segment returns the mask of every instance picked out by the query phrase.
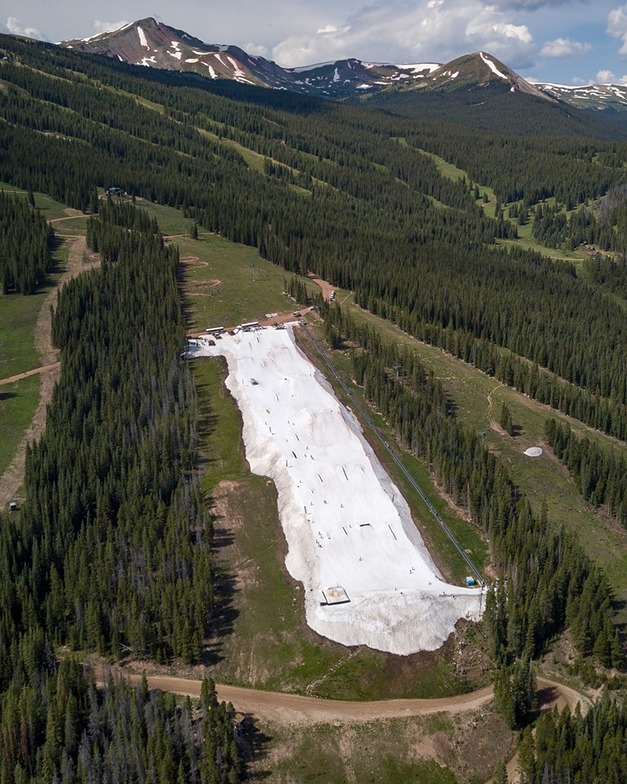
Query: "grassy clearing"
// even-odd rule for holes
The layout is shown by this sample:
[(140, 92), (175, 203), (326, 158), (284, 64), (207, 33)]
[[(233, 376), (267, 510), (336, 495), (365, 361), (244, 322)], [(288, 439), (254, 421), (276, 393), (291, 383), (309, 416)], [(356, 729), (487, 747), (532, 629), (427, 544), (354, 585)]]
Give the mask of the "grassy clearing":
[(515, 240), (498, 240), (496, 244), (506, 246), (515, 246), (534, 251), (551, 258), (555, 260), (570, 261), (576, 264), (578, 268), (589, 258), (583, 249), (567, 250), (559, 248), (551, 248), (542, 244), (535, 239), (532, 232), (532, 220), (522, 225), (517, 224), (517, 228), (519, 237)]
[[(532, 234), (532, 221), (528, 221), (525, 225), (517, 225), (519, 238), (515, 240), (497, 240), (497, 245), (521, 247), (525, 249), (532, 250), (554, 259), (573, 261), (578, 267), (578, 273), (581, 272), (580, 265), (588, 258), (583, 249), (568, 250), (551, 248), (538, 242)], [(454, 181), (461, 179), (471, 181), (469, 174), (455, 165), (436, 155), (424, 150), (419, 151), (433, 159), (440, 174)], [(480, 198), (477, 202), (488, 216), (495, 217), (497, 197), (493, 189), (485, 185), (477, 184), (480, 194)], [(545, 202), (552, 206), (555, 202), (555, 198), (549, 198)], [(502, 204), (506, 217), (509, 204)], [(566, 214), (571, 214), (576, 211), (577, 207)], [(488, 197), (488, 201), (484, 201), (484, 195)]]
[[(37, 321), (51, 288), (55, 286), (60, 275), (66, 268), (68, 248), (61, 244), (54, 252), (55, 271), (49, 275), (45, 286), (36, 294), (25, 296), (21, 294), (0, 295), (0, 378), (4, 379), (36, 368), (42, 363), (35, 341), (35, 333)], [(39, 401), (40, 377), (34, 376), (15, 383), (0, 387), (0, 476), (11, 462), (31, 422)], [(47, 197), (35, 194), (36, 205), (48, 216), (63, 214), (64, 206)]]
[[(275, 784), (301, 783), (340, 784), (347, 782), (393, 782), (397, 784), (408, 784), (416, 782), (423, 784), (456, 784), (459, 780), (452, 772), (432, 759), (421, 759), (415, 754), (417, 729), (415, 720), (402, 722), (373, 722), (369, 724), (338, 727), (331, 725), (319, 725), (305, 730), (297, 727), (287, 731), (281, 727), (270, 727), (274, 748), (267, 766), (261, 761), (258, 765), (260, 772), (267, 771), (270, 776), (266, 780)], [(413, 742), (410, 730), (414, 732)]]
[(274, 784), (291, 784), (295, 782), (323, 782), (327, 784), (341, 784), (363, 782), (446, 784), (486, 782), (493, 774), (496, 765), (512, 748), (512, 735), (501, 721), (479, 713), (455, 718), (442, 713), (423, 718), (397, 719), (341, 725), (320, 725), (309, 727), (268, 725), (264, 727), (266, 744), (271, 741), (271, 749), (261, 741), (257, 746), (259, 752), (252, 774)]
[(156, 217), (161, 232), (166, 235), (181, 235), (188, 236), (193, 223), (190, 219), (186, 218), (181, 210), (176, 209), (172, 207), (160, 205), (138, 197), (136, 201), (137, 206), (145, 210), (152, 216)]
[[(193, 331), (201, 331), (210, 326), (216, 325), (233, 326), (244, 321), (264, 319), (265, 314), (291, 310), (293, 305), (284, 293), (284, 284), (289, 275), (283, 269), (260, 257), (256, 249), (233, 243), (217, 235), (201, 234), (199, 240), (177, 240), (182, 258), (187, 260), (182, 273), (186, 304), (188, 308), (188, 328)], [(310, 288), (314, 290), (313, 284), (309, 284)]]
[(40, 366), (40, 358), (35, 346), (35, 328), (38, 317), (51, 288), (55, 285), (67, 262), (67, 247), (61, 244), (54, 253), (55, 271), (48, 276), (48, 281), (37, 294), (30, 295), (14, 294), (4, 295), (0, 294), (0, 378), (7, 378)]
[(265, 156), (246, 147), (231, 139), (220, 138), (217, 134), (202, 128), (195, 129), (201, 134), (211, 139), (217, 143), (230, 147), (241, 155), (248, 166), (253, 170), (263, 174), (264, 172), (264, 164)]
[[(437, 155), (418, 148), (420, 152), (429, 157), (434, 161), (439, 172), (443, 176), (453, 181), (464, 180), (471, 181), (469, 173), (461, 169)], [(494, 190), (490, 186), (477, 184), (481, 198), (477, 203), (481, 204), (486, 214), (492, 217), (495, 215), (496, 197)], [(485, 193), (488, 199), (486, 203), (483, 199)]]
[[(54, 199), (46, 194), (34, 192), (35, 205), (42, 213), (47, 220), (64, 217), (68, 214), (68, 211), (73, 212), (68, 206)], [(12, 193), (26, 195), (26, 191), (7, 183), (0, 182), (0, 189), (8, 193)]]
[(62, 235), (80, 236), (85, 235), (89, 216), (85, 215), (83, 216), (69, 217), (54, 221), (53, 226), (55, 233)]
[[(361, 699), (365, 700), (409, 697), (426, 699), (459, 694), (464, 684), (454, 673), (448, 661), (438, 654), (434, 654), (430, 663), (425, 666), (416, 665), (417, 675), (411, 678), (405, 668), (397, 662), (392, 663), (392, 657), (387, 657), (364, 647), (352, 658), (347, 658), (336, 666), (333, 671), (316, 689), (316, 695), (332, 699)], [(394, 679), (390, 677), (390, 668), (394, 674)]]
[(0, 477), (11, 462), (21, 441), (31, 422), (39, 401), (40, 376), (32, 376), (14, 383), (0, 387)]
[(0, 378), (6, 378), (33, 369), (39, 365), (39, 356), (35, 346), (34, 335), (35, 323), (48, 292), (44, 291), (37, 294), (26, 296), (20, 294), (0, 295)]

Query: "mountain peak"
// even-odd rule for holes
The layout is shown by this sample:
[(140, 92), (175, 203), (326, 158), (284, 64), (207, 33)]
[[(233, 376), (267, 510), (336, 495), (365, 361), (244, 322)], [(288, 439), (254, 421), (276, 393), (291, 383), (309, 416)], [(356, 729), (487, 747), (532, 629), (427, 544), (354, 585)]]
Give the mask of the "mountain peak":
[(81, 51), (115, 58), (128, 63), (156, 68), (196, 73), (211, 79), (220, 79), (334, 99), (353, 99), (379, 96), (384, 100), (391, 89), (395, 95), (422, 93), (453, 93), (461, 96), (465, 91), (474, 96), (487, 87), (494, 93), (524, 93), (554, 104), (627, 110), (627, 92), (610, 85), (594, 85), (576, 90), (554, 85), (531, 84), (489, 52), (479, 51), (461, 56), (448, 63), (395, 64), (366, 62), (352, 58), (294, 68), (284, 68), (262, 57), (249, 55), (237, 46), (205, 43), (200, 39), (148, 16), (119, 28), (82, 39), (67, 40), (60, 45)]

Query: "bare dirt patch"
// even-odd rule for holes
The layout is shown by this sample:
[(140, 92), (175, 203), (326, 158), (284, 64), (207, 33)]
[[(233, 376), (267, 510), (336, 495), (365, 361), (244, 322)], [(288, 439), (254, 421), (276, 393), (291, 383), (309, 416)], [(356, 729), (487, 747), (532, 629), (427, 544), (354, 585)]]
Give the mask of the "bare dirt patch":
[(200, 260), (199, 257), (191, 255), (187, 255), (180, 258), (180, 263), (190, 268), (194, 268), (205, 267), (209, 266), (208, 261)]
[(331, 293), (335, 288), (333, 285), (319, 277), (318, 275), (312, 272), (307, 272), (307, 278), (319, 286), (322, 292), (323, 298), (325, 301), (329, 301)]
[(187, 292), (188, 296), (204, 296), (209, 294), (213, 294), (215, 290), (222, 282), (218, 279), (211, 279), (209, 280), (192, 280), (188, 281), (187, 286), (188, 291)]

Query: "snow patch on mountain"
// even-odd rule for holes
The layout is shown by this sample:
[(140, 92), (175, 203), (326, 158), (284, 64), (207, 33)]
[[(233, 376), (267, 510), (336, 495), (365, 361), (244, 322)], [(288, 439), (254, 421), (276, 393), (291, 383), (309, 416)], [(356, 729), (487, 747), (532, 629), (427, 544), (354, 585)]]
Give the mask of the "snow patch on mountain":
[(412, 71), (417, 72), (427, 72), (430, 74), (441, 66), (441, 64), (435, 63), (420, 63), (418, 64), (397, 64), (395, 67), (399, 69)]
[(503, 73), (496, 67), (495, 63), (485, 56), (483, 52), (479, 52), (480, 56), (482, 60), (490, 69), (493, 73), (503, 79), (508, 80), (508, 76)]
[(140, 45), (146, 48), (146, 49), (150, 49), (150, 46), (148, 44), (146, 36), (144, 31), (142, 27), (138, 26), (136, 27), (140, 43)]

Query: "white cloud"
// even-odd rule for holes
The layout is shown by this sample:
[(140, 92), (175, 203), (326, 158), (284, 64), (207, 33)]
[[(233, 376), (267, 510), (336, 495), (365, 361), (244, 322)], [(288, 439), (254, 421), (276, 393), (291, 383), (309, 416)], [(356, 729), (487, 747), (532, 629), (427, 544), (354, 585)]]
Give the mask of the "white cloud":
[(607, 32), (613, 37), (622, 40), (622, 45), (619, 50), (620, 56), (627, 56), (627, 5), (623, 5), (612, 10), (608, 13)]
[(248, 54), (252, 55), (265, 57), (269, 51), (266, 46), (249, 42), (242, 47)]
[(8, 16), (6, 23), (6, 28), (10, 34), (45, 40), (46, 38), (37, 28), (23, 25), (16, 17)]
[[(494, 4), (502, 8), (508, 8), (520, 10), (532, 11), (547, 7), (563, 4), (570, 3), (572, 0), (494, 0)], [(581, 0), (582, 2), (586, 2), (586, 0)]]
[(116, 22), (109, 22), (98, 20), (94, 20), (93, 24), (93, 28), (96, 35), (117, 30), (123, 26), (129, 24), (128, 20), (123, 20)]
[(627, 75), (625, 75), (618, 77), (610, 70), (600, 70), (596, 75), (596, 81), (600, 83), (611, 84), (616, 84), (627, 85)]
[(504, 12), (494, 2), (487, 6), (480, 0), (376, 0), (338, 23), (312, 27), (310, 33), (288, 36), (273, 48), (273, 58), (283, 66), (292, 67), (347, 57), (355, 57), (377, 61), (388, 61), (392, 52), (396, 62), (415, 62), (425, 58), (444, 62), (467, 52), (486, 50), (514, 65), (527, 64), (534, 39), (525, 24), (516, 24), (512, 14)]
[(592, 50), (592, 46), (588, 43), (573, 41), (569, 39), (559, 37), (553, 40), (545, 42), (540, 52), (540, 56), (548, 58), (562, 58), (585, 54)]

